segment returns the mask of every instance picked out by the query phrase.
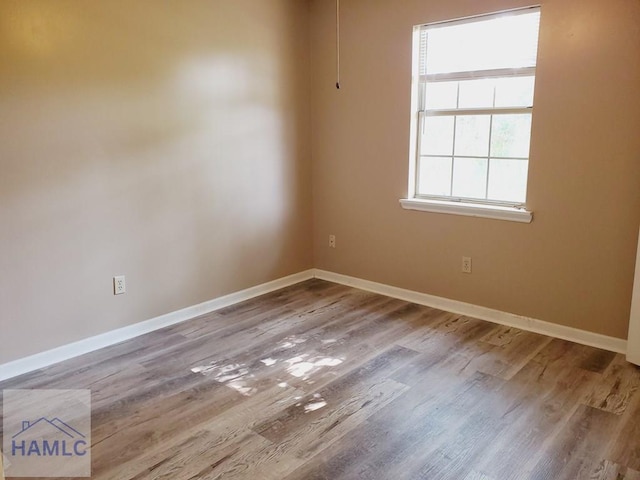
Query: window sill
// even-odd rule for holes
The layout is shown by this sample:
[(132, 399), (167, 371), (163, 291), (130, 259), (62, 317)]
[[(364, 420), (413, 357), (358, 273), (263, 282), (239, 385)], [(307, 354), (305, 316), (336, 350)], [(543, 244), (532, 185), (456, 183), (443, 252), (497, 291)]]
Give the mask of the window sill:
[(479, 217), (525, 223), (530, 223), (534, 217), (532, 212), (511, 207), (507, 207), (488, 205), (481, 205), (472, 203), (452, 202), (434, 200), (412, 199), (400, 199), (400, 203), (404, 209), (415, 210), (430, 212)]

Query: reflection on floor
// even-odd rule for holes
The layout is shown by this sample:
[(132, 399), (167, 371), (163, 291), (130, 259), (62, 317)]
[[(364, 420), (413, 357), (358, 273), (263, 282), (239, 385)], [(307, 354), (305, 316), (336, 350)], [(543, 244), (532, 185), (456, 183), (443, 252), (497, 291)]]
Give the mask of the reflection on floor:
[(92, 392), (93, 479), (286, 479), (438, 479), (469, 480), (549, 479), (640, 480), (640, 372), (620, 355), (421, 306), (317, 280), (313, 280), (2, 383), (0, 388), (90, 388)]

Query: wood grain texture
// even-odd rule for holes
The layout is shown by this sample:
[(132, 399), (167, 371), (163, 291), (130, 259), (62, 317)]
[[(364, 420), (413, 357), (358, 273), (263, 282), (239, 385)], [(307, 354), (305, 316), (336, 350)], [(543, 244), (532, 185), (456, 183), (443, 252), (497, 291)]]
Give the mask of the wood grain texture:
[(92, 478), (99, 480), (168, 479), (177, 480), (236, 479), (310, 480), (315, 479), (544, 480), (549, 479), (640, 480), (640, 371), (619, 355), (318, 280), (312, 280), (1, 383), (0, 388), (89, 388), (92, 392)]

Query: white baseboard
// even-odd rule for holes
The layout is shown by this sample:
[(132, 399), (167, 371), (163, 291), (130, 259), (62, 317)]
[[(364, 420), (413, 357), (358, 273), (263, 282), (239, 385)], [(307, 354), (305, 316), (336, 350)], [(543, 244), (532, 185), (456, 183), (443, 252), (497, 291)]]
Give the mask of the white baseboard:
[(409, 290), (322, 270), (314, 269), (314, 277), (407, 301), (495, 323), (549, 336), (603, 349), (619, 353), (627, 353), (627, 340), (608, 336), (518, 315), (454, 300)]
[(200, 316), (231, 305), (313, 278), (325, 280), (435, 308), (562, 339), (619, 353), (626, 353), (628, 341), (591, 332), (471, 304), (387, 285), (318, 269), (311, 269), (230, 294), (148, 320), (85, 339), (40, 353), (0, 365), (0, 381), (52, 365), (65, 360), (134, 338), (141, 335)]
[(114, 330), (40, 353), (0, 365), (0, 381), (52, 365), (65, 360), (134, 338), (141, 335), (200, 316), (225, 307), (313, 278), (313, 269), (298, 273), (239, 291), (145, 321)]

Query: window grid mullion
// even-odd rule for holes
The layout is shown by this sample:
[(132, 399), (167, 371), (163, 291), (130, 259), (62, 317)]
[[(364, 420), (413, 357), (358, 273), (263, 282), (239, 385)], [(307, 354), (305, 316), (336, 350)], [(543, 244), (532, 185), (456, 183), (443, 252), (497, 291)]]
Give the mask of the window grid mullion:
[[(449, 195), (453, 195), (454, 166), (455, 162), (455, 156), (456, 134), (457, 120), (457, 116), (454, 116), (453, 131), (452, 158), (451, 156), (451, 172), (450, 187), (450, 191)], [(459, 81), (457, 85), (456, 102), (456, 107), (459, 107), (460, 89), (460, 84)]]
[(422, 111), (426, 116), (440, 116), (463, 115), (494, 115), (525, 114), (531, 114), (534, 108), (530, 107), (516, 107), (512, 108), (498, 107), (492, 108), (470, 108), (458, 109), (460, 108), (452, 109), (426, 109)]
[[(492, 137), (493, 115), (491, 115), (489, 125), (489, 140), (488, 149), (487, 168), (485, 180), (485, 199), (489, 198), (488, 192), (489, 186), (489, 179), (491, 167), (491, 155)], [(495, 109), (497, 87), (494, 83), (493, 88), (493, 94), (492, 105)]]
[[(488, 199), (488, 192), (489, 174), (491, 162), (491, 152), (492, 130), (493, 116), (491, 114), (489, 124), (489, 136), (488, 149), (487, 164), (487, 168), (485, 178), (485, 199)], [(494, 94), (494, 102), (495, 100), (495, 92)]]
[(418, 121), (418, 128), (417, 151), (415, 173), (414, 192), (420, 192), (419, 188), (420, 184), (421, 159), (422, 143), (422, 137), (424, 133), (425, 124), (426, 120), (426, 116), (420, 111)]

